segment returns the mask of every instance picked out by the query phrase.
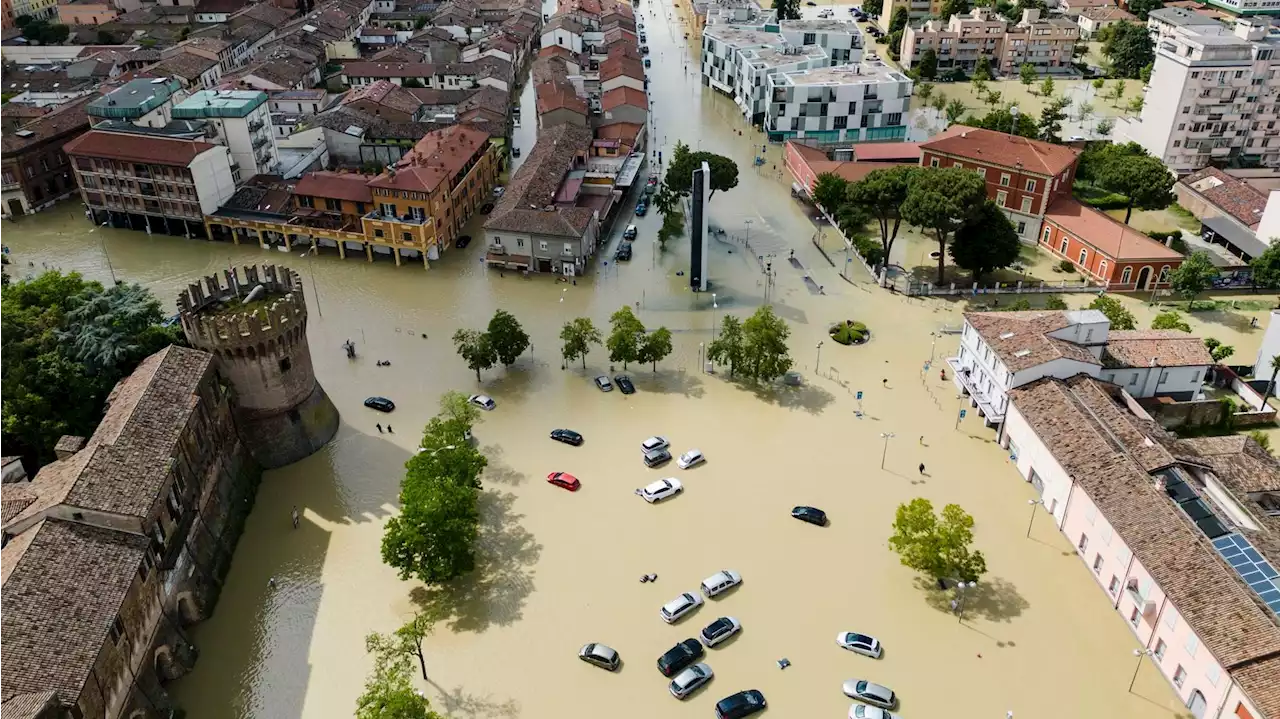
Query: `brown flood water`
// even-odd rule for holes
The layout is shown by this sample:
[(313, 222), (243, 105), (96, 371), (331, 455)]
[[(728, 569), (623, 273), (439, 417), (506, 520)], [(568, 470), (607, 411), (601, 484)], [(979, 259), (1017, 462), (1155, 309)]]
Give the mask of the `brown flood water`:
[[(188, 281), (234, 263), (287, 262), (305, 274), (316, 372), (344, 417), (336, 440), (309, 459), (266, 476), (214, 618), (193, 629), (202, 656), (194, 672), (170, 687), (192, 719), (350, 717), (369, 665), (362, 643), (368, 631), (393, 631), (422, 601), (446, 608), (450, 617), (426, 643), (430, 682), (418, 681), (440, 713), (459, 719), (708, 716), (716, 699), (742, 689), (760, 688), (778, 717), (842, 717), (849, 709), (839, 683), (858, 676), (896, 689), (904, 717), (994, 717), (1163, 719), (1177, 715), (1178, 701), (1149, 664), (1128, 694), (1135, 641), (1052, 523), (1040, 517), (1026, 539), (1031, 494), (973, 416), (954, 429), (958, 401), (951, 386), (919, 371), (932, 352), (931, 332), (960, 320), (954, 304), (911, 301), (871, 289), (860, 270), (847, 285), (807, 241), (814, 231), (782, 181), (750, 166), (762, 136), (744, 128), (727, 99), (706, 93), (677, 63), (681, 33), (663, 24), (669, 7), (644, 15), (654, 53), (657, 136), (732, 155), (741, 166), (741, 185), (713, 199), (714, 222), (750, 239), (757, 252), (796, 253), (828, 294), (813, 295), (785, 259), (777, 260), (776, 310), (791, 323), (793, 356), (807, 383), (789, 392), (759, 391), (697, 372), (699, 348), (723, 314), (749, 315), (763, 300), (760, 268), (735, 245), (713, 242), (716, 297), (693, 295), (675, 271), (688, 265), (686, 245), (653, 258), (656, 213), (641, 219), (635, 259), (568, 285), (484, 271), (481, 240), (433, 265), (432, 271), (324, 257), (305, 260), (250, 248), (88, 227), (73, 205), (4, 227), (18, 277), (46, 264), (107, 280), (106, 249), (117, 276), (149, 285), (167, 303)], [(484, 478), (484, 523), (477, 572), (445, 590), (400, 581), (379, 559), (380, 530), (395, 508), (402, 469), (442, 391), (489, 392), (499, 405), (475, 430), (491, 464)], [(962, 504), (974, 517), (991, 572), (971, 598), (963, 624), (888, 551), (886, 542), (896, 505), (917, 496)], [(584, 314), (603, 326), (613, 309), (640, 301), (642, 321), (675, 332), (675, 353), (657, 368), (632, 367), (638, 394), (599, 393), (589, 379), (609, 368), (599, 347), (582, 367), (560, 370), (559, 325)], [(652, 663), (662, 652), (722, 614), (739, 618), (745, 631), (706, 657), (717, 678), (685, 703), (672, 699)], [(512, 310), (533, 337), (534, 349), (509, 371), (490, 371), (478, 386), (448, 340), (458, 327), (481, 327), (496, 308)], [(661, 623), (658, 607), (723, 567), (741, 571), (745, 584), (674, 627)], [(700, 447), (709, 461), (695, 470), (644, 469), (636, 445), (651, 434), (667, 435), (677, 453)], [(829, 323), (848, 317), (870, 324), (874, 341), (858, 349), (820, 342)], [(842, 629), (871, 633), (885, 642), (885, 658), (876, 662), (838, 649), (833, 638)], [(611, 675), (576, 660), (579, 645), (606, 642), (624, 658), (622, 671)], [(669, 503), (650, 507), (631, 490), (665, 476), (680, 476), (687, 490)], [(819, 530), (787, 516), (797, 503), (826, 508), (832, 525)], [(573, 427), (588, 437), (581, 449), (551, 443), (545, 435), (554, 427)], [(585, 485), (574, 495), (549, 486), (545, 474), (572, 471)], [(361, 407), (364, 397), (393, 397), (399, 409), (388, 417)], [(937, 358), (956, 349), (949, 335), (936, 342)], [(339, 346), (350, 337), (360, 358), (349, 362)], [(300, 530), (289, 528), (289, 509), (305, 510)], [(855, 418), (857, 390), (865, 390), (865, 419)], [(373, 423), (389, 421), (397, 433), (380, 436)], [(637, 583), (648, 571), (660, 575), (655, 584)]]

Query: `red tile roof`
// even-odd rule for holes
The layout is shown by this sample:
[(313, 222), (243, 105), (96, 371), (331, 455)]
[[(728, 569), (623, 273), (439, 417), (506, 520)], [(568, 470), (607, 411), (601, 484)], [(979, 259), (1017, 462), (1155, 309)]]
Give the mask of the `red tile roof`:
[(325, 171), (307, 173), (299, 180), (294, 189), (294, 194), (337, 199), (358, 202), (372, 203), (372, 194), (367, 184), (371, 177), (363, 174)]
[(1150, 260), (1181, 260), (1181, 254), (1099, 211), (1085, 206), (1068, 195), (1058, 199), (1050, 205), (1045, 217), (1046, 221), (1052, 222), (1091, 247), (1117, 261)]
[(920, 158), (920, 143), (896, 142), (870, 142), (852, 145), (855, 159), (859, 161), (875, 161), (898, 160), (916, 163)]
[(218, 146), (205, 142), (93, 130), (78, 137), (64, 145), (64, 151), (70, 156), (75, 156), (110, 159), (128, 162), (186, 167), (199, 155)]
[(1267, 197), (1247, 183), (1237, 178), (1233, 177), (1214, 167), (1208, 167), (1181, 179), (1180, 184), (1198, 193), (1215, 206), (1248, 227), (1255, 228), (1260, 221), (1267, 202)]
[(601, 63), (599, 67), (599, 77), (601, 81), (606, 81), (623, 75), (643, 82), (645, 75), (641, 62), (623, 55), (618, 56), (610, 57)]
[(1078, 159), (1078, 152), (1066, 147), (1013, 135), (956, 124), (930, 140), (920, 144), (922, 150), (932, 151), (993, 165), (1012, 168), (1019, 167), (1024, 171), (1050, 176), (1055, 176), (1072, 167)]
[(588, 110), (586, 101), (577, 95), (574, 86), (568, 83), (543, 82), (536, 85), (536, 93), (537, 111), (539, 115), (545, 114), (560, 109), (566, 109), (586, 116)]
[(447, 181), (460, 170), (489, 142), (489, 133), (475, 127), (466, 125), (453, 125), (427, 134), (394, 165), (395, 171), (382, 173), (368, 183), (369, 187), (425, 192), (433, 192), (442, 181)]
[(601, 100), (602, 108), (607, 111), (626, 104), (641, 108), (647, 111), (648, 107), (648, 102), (644, 92), (630, 87), (619, 87), (604, 93)]
[(644, 126), (636, 123), (619, 122), (598, 127), (596, 134), (598, 138), (605, 139), (620, 140), (628, 144), (634, 141)]

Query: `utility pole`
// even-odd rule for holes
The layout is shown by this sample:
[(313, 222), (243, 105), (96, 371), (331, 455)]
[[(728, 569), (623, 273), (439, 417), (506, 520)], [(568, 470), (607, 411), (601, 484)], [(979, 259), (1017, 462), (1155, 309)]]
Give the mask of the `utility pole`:
[(889, 432), (887, 433), (880, 433), (880, 437), (884, 440), (884, 445), (882, 453), (882, 461), (880, 466), (881, 470), (885, 468), (885, 463), (887, 455), (888, 440), (897, 436), (893, 433)]

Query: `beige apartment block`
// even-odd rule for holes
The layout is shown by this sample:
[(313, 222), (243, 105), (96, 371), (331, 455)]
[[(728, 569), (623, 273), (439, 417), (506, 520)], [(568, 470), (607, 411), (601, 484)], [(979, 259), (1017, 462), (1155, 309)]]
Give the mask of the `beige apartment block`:
[(903, 65), (908, 69), (919, 61), (926, 50), (933, 49), (937, 56), (939, 72), (958, 67), (967, 73), (973, 71), (980, 56), (991, 57), (993, 72), (1007, 76), (1016, 75), (1023, 63), (1031, 63), (1040, 74), (1060, 74), (1072, 72), (1073, 50), (1081, 35), (1077, 23), (1065, 18), (1041, 18), (1038, 10), (1025, 10), (1019, 23), (1013, 23), (987, 8), (975, 8), (966, 15), (954, 15), (945, 22), (935, 19), (928, 20), (919, 27), (908, 26), (904, 33), (900, 51)]

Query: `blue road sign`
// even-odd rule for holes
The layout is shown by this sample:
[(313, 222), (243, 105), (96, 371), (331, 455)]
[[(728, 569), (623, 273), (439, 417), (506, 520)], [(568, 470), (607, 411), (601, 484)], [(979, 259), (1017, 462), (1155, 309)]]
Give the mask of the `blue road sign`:
[(863, 392), (861, 391), (857, 391), (856, 395), (856, 399), (858, 400), (862, 400), (863, 398)]
[(960, 419), (964, 419), (967, 413), (967, 410), (963, 409), (961, 409), (959, 415)]

